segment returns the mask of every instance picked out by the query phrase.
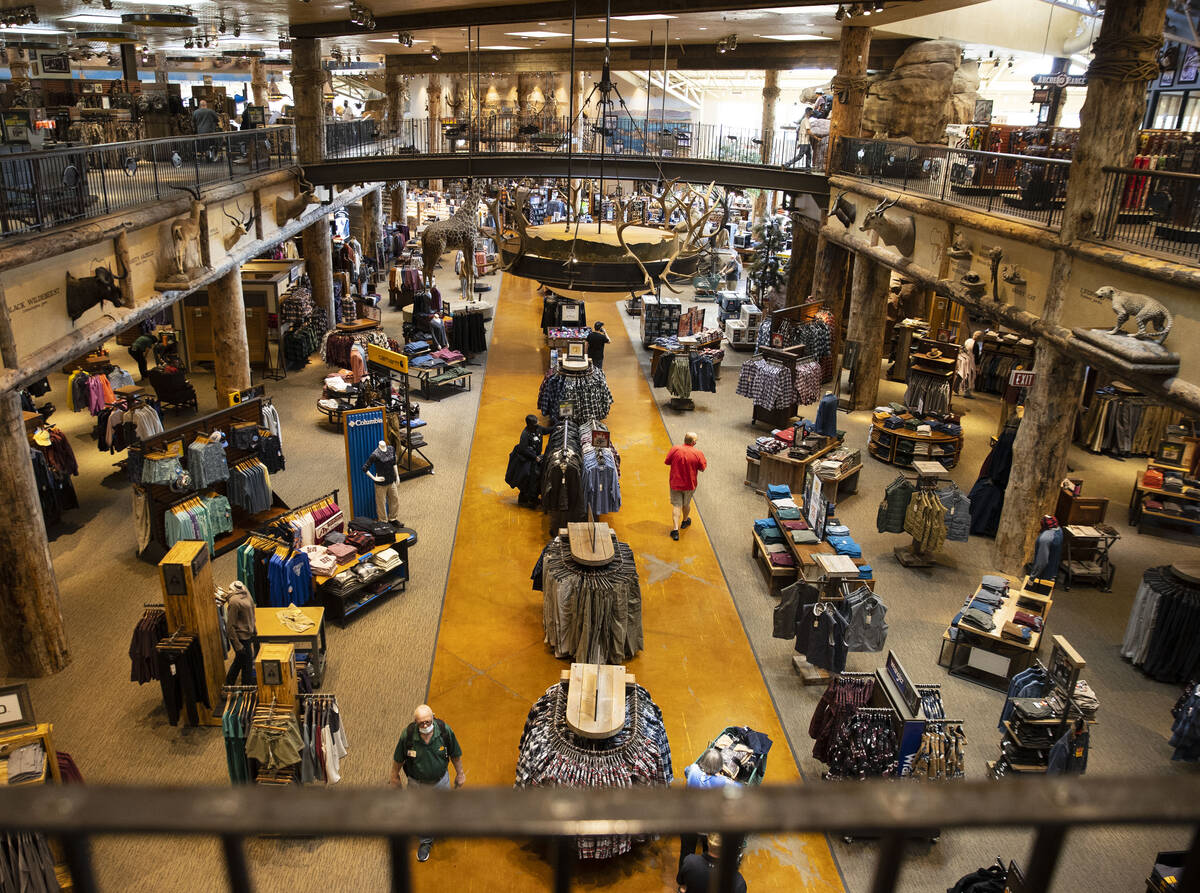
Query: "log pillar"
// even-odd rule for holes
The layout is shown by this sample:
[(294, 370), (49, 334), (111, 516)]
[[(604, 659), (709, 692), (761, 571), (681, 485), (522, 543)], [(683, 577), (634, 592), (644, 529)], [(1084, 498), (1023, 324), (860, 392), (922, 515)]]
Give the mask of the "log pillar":
[(858, 345), (852, 368), (853, 382), (848, 396), (850, 410), (869, 409), (876, 405), (883, 352), (883, 339), (890, 269), (858, 253), (854, 258), (851, 287), (851, 307), (846, 339)]
[(378, 259), (379, 253), (379, 246), (382, 239), (383, 228), (382, 205), (382, 185), (366, 193), (362, 198), (363, 220), (363, 250), (371, 257)]
[(236, 269), (212, 282), (208, 287), (210, 313), (213, 330), (214, 366), (218, 404), (224, 405), (228, 394), (246, 389), (252, 386), (244, 302), (240, 270)]
[(321, 66), (321, 45), (319, 40), (311, 38), (297, 38), (292, 41), (293, 53), (293, 64), (291, 75), (295, 108), (297, 154), (300, 165), (323, 162), (325, 155), (325, 126), (323, 94), (325, 83), (325, 74)]
[(834, 94), (834, 101), (830, 117), (826, 166), (825, 170), (834, 171), (838, 162), (838, 139), (843, 136), (856, 137), (860, 135), (861, 124), (868, 86), (867, 69), (871, 33), (868, 27), (844, 26), (841, 33), (840, 52), (837, 73), (831, 83)]
[(259, 106), (265, 109), (269, 107), (267, 70), (261, 59), (255, 57), (251, 62), (251, 90), (254, 105)]
[(169, 75), (166, 52), (160, 51), (155, 53), (155, 69), (154, 76), (156, 85), (164, 85), (168, 83), (168, 75)]
[[(38, 677), (50, 675), (67, 667), (71, 660), (60, 606), (58, 585), (53, 567), (18, 392), (10, 391), (0, 394), (0, 498), (8, 508), (9, 518), (0, 528), (0, 555), (6, 556), (0, 579), (0, 642), (8, 660), (8, 677)], [(6, 303), (0, 300), (0, 363), (6, 370), (20, 367)]]
[(779, 73), (778, 69), (769, 69), (764, 71), (764, 86), (762, 90), (763, 102), (761, 132), (760, 158), (763, 164), (773, 164), (773, 140), (776, 123), (776, 106), (781, 91), (778, 85)]
[(814, 265), (813, 287), (812, 292), (814, 298), (823, 301), (840, 328), (842, 326), (845, 307), (845, 289), (850, 252), (822, 234), (817, 237)]
[[(429, 153), (439, 153), (443, 151), (443, 144), (441, 122), (443, 111), (443, 101), (441, 75), (435, 72), (429, 75), (427, 93)], [(442, 180), (429, 180), (429, 186), (435, 191), (440, 191), (442, 187)]]
[(407, 223), (407, 183), (404, 181), (400, 181), (391, 192), (391, 221), (394, 223), (403, 224)]
[(1104, 166), (1124, 166), (1131, 163), (1135, 153), (1139, 127), (1146, 101), (1146, 83), (1159, 75), (1155, 55), (1162, 42), (1167, 0), (1111, 0), (1106, 6), (1099, 34), (1092, 48), (1094, 56), (1088, 70), (1088, 89), (1081, 112), (1078, 144), (1073, 151), (1061, 233), (1064, 243), (1092, 235), (1109, 178), (1101, 171)]
[(393, 55), (387, 55), (385, 65), (386, 125), (386, 133), (398, 133), (404, 114), (403, 101), (405, 93), (403, 85), (403, 75), (394, 59), (398, 58)]
[(327, 316), (327, 324), (332, 329), (337, 319), (333, 286), (332, 243), (328, 216), (323, 216), (303, 230), (301, 235), (302, 249), (311, 286), (313, 299), (316, 306), (325, 309)]
[(788, 267), (788, 276), (785, 306), (795, 306), (806, 302), (813, 291), (818, 243), (817, 227), (816, 222), (800, 214), (792, 212), (792, 241), (791, 254)]

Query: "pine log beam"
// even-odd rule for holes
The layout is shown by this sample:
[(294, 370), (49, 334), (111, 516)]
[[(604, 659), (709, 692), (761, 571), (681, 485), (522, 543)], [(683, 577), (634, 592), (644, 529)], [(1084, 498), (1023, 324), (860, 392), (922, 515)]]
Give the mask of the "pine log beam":
[[(242, 243), (235, 254), (228, 255), (222, 263), (193, 282), (188, 289), (163, 292), (133, 308), (115, 308), (102, 318), (81, 327), (53, 343), (39, 349), (36, 355), (24, 357), (19, 367), (0, 371), (0, 394), (20, 387), (45, 375), (50, 371), (112, 338), (125, 329), (150, 317), (196, 290), (205, 287), (230, 271), (237, 270), (263, 253), (296, 236), (312, 224), (320, 221), (328, 233), (327, 218), (329, 214), (361, 198), (370, 187), (361, 187), (341, 194), (330, 203), (315, 207), (266, 239)], [(0, 328), (9, 329), (6, 320), (0, 316)], [(314, 281), (314, 300), (316, 296), (316, 285)]]
[(383, 228), (382, 205), (382, 186), (377, 186), (365, 194), (362, 200), (363, 220), (363, 249), (369, 257), (376, 258), (378, 247), (382, 239)]
[(71, 662), (53, 567), (18, 394), (14, 390), (0, 395), (0, 492), (3, 496), (8, 514), (0, 529), (0, 555), (7, 556), (0, 578), (0, 639), (8, 664), (7, 677), (38, 677), (50, 675), (65, 668)]
[(1038, 316), (1007, 304), (994, 302), (987, 298), (973, 298), (954, 282), (942, 279), (905, 258), (899, 258), (889, 249), (873, 246), (832, 223), (822, 229), (822, 237), (855, 253), (864, 255), (895, 270), (906, 278), (964, 306), (973, 314), (985, 317), (1005, 326), (1026, 337), (1046, 340), (1060, 351), (1107, 372), (1117, 378), (1190, 414), (1200, 413), (1200, 386), (1176, 377), (1151, 376), (1129, 372), (1110, 355), (1076, 338), (1064, 327), (1047, 323)]
[(876, 405), (882, 355), (890, 271), (888, 267), (864, 255), (855, 255), (852, 274), (850, 319), (846, 339), (859, 345), (852, 365), (853, 378), (849, 395), (850, 410), (870, 409)]
[(293, 65), (290, 76), (295, 102), (295, 121), (297, 157), (301, 165), (323, 161), (325, 156), (324, 83), (325, 75), (322, 65), (320, 40), (311, 38), (296, 38), (292, 44)]
[[(7, 239), (0, 248), (0, 271), (8, 270), (115, 239), (124, 231), (159, 224), (188, 213), (192, 198), (181, 192), (182, 198), (163, 199), (135, 210), (109, 215), (89, 223), (46, 232), (33, 233), (21, 238)], [(292, 181), (296, 176), (296, 168), (287, 168), (252, 178), (201, 190), (202, 202), (213, 203), (240, 197), (277, 184)]]
[(1025, 409), (1014, 444), (1012, 465), (994, 547), (995, 567), (1002, 572), (1019, 575), (1032, 555), (1042, 515), (1053, 513), (1061, 482), (1066, 474), (1068, 454), (1086, 371), (1084, 364), (1042, 340), (1037, 343), (1034, 366), (1035, 379), (1027, 394)]
[(246, 315), (240, 270), (234, 269), (212, 282), (208, 289), (213, 336), (214, 370), (218, 403), (223, 405), (226, 395), (244, 390), (252, 386), (246, 323)]
[(834, 100), (830, 118), (830, 127), (828, 137), (827, 171), (836, 169), (839, 150), (838, 144), (840, 137), (859, 137), (861, 130), (861, 125), (867, 92), (868, 59), (871, 43), (871, 28), (858, 26), (842, 26), (837, 73), (832, 81)]
[(813, 297), (823, 302), (832, 314), (837, 325), (841, 328), (845, 309), (847, 270), (850, 254), (845, 247), (830, 239), (822, 231), (818, 236), (814, 266)]
[(302, 231), (302, 248), (311, 287), (314, 304), (326, 312), (328, 324), (331, 328), (337, 320), (333, 280), (332, 253), (332, 242), (328, 218), (323, 215)]
[(813, 291), (817, 257), (818, 238), (816, 222), (793, 212), (792, 217), (792, 231), (791, 254), (788, 267), (788, 276), (785, 306), (794, 306), (806, 302)]

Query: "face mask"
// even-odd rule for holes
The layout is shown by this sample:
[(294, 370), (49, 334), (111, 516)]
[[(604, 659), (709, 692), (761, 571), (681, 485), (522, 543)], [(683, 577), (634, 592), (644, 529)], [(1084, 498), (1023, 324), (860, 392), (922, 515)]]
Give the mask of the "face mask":
[(417, 726), (421, 734), (428, 734), (432, 733), (435, 725), (431, 722)]

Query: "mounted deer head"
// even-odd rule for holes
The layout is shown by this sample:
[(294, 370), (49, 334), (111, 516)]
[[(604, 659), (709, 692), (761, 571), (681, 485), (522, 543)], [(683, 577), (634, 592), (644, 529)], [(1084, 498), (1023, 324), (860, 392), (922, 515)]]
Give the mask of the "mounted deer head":
[(875, 231), (884, 243), (895, 247), (903, 257), (911, 257), (915, 249), (916, 228), (915, 219), (911, 214), (899, 220), (889, 220), (886, 216), (886, 211), (897, 204), (899, 198), (889, 201), (885, 199), (867, 214), (860, 228), (862, 232)]
[(234, 216), (225, 211), (225, 216), (234, 223), (233, 229), (223, 237), (223, 242), (226, 252), (232, 251), (240, 239), (254, 228), (258, 214), (252, 209), (250, 215), (246, 218), (245, 213), (237, 202), (236, 207), (240, 216)]
[(857, 210), (855, 205), (845, 199), (848, 191), (842, 191), (835, 199), (833, 215), (848, 229), (855, 221)]
[(298, 184), (301, 189), (295, 197), (287, 200), (277, 195), (275, 205), (275, 216), (277, 226), (282, 227), (292, 220), (300, 217), (310, 204), (319, 204), (320, 200), (316, 196), (316, 187), (307, 180), (302, 171), (298, 178)]

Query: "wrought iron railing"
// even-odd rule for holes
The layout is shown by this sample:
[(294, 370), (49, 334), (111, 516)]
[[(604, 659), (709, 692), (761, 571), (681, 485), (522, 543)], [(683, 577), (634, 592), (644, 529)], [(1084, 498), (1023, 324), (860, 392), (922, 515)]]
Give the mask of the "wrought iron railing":
[(1060, 227), (1070, 167), (1070, 161), (873, 139), (843, 138), (839, 143), (836, 162), (831, 167), (832, 172), (848, 175), (937, 199), (1054, 228)]
[(177, 188), (194, 188), (293, 165), (293, 139), (291, 126), (274, 126), (259, 129), (106, 144), (0, 156), (0, 237), (39, 231), (144, 205), (178, 195)]
[(363, 122), (341, 122), (327, 127), (327, 154), (332, 159), (374, 156), (512, 153), (529, 152), (572, 152), (587, 156), (684, 158), (752, 165), (786, 166), (804, 169), (811, 165), (811, 155), (799, 152), (796, 127), (775, 129), (764, 148), (762, 130), (683, 122), (679, 123), (627, 116), (609, 118), (603, 122), (582, 118), (504, 115), (475, 117), (471, 120), (407, 119), (399, 123), (394, 132), (374, 134), (367, 128), (355, 132), (346, 126)]
[(377, 137), (375, 119), (366, 118), (352, 121), (330, 121), (325, 124), (326, 157), (340, 157), (352, 152), (355, 147), (372, 143)]
[[(920, 784), (907, 779), (689, 791), (468, 788), (451, 795), (427, 789), (399, 792), (386, 789), (264, 789), (251, 786), (216, 789), (116, 788), (66, 785), (0, 788), (0, 831), (34, 831), (53, 835), (62, 841), (75, 890), (97, 891), (89, 840), (98, 835), (206, 835), (220, 838), (231, 888), (238, 893), (253, 889), (244, 841), (259, 835), (384, 838), (389, 846), (392, 891), (411, 891), (410, 842), (423, 834), (465, 838), (539, 839), (547, 841), (551, 880), (545, 887), (560, 893), (570, 890), (575, 835), (721, 833), (725, 842), (717, 869), (720, 892), (730, 891), (742, 841), (750, 834), (811, 832), (881, 838), (871, 893), (893, 892), (906, 855), (905, 838), (976, 827), (1033, 829), (1032, 852), (1010, 855), (1023, 869), (1022, 893), (1077, 890), (1100, 879), (1070, 877), (1053, 887), (1054, 871), (1068, 833), (1090, 826), (1184, 826), (1192, 831), (1191, 844), (1175, 893), (1200, 892), (1200, 777), (1172, 775), (1131, 778), (1036, 778)], [(961, 855), (963, 875), (996, 857), (991, 851)], [(1125, 853), (1126, 858), (1145, 859), (1148, 874), (1155, 854)]]
[(1101, 211), (1095, 230), (1097, 237), (1105, 241), (1200, 261), (1200, 175), (1128, 168), (1104, 168), (1105, 188)]

